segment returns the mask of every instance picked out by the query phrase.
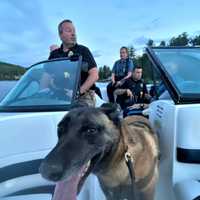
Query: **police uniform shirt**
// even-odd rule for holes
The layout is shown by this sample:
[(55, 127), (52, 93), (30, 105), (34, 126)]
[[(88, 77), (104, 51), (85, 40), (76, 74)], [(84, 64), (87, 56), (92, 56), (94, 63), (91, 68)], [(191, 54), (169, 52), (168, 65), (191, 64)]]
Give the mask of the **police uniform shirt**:
[[(61, 47), (51, 52), (49, 57), (48, 59), (62, 58), (67, 57), (74, 55), (81, 55), (82, 57), (82, 61), (83, 63), (87, 63), (87, 69), (82, 69), (81, 72), (81, 86), (84, 83), (88, 76), (89, 75), (88, 72), (90, 69), (97, 67), (96, 63), (89, 49), (86, 47), (82, 45), (76, 44), (76, 45), (72, 47), (66, 52), (63, 51), (63, 45), (59, 46)], [(95, 86), (94, 85), (89, 89), (94, 89)]]
[(128, 78), (130, 79), (127, 79), (123, 85), (123, 88), (126, 89), (130, 89), (135, 99), (135, 103), (143, 103), (144, 99), (142, 99), (144, 96), (144, 94), (148, 94), (148, 91), (146, 85), (142, 80), (138, 80), (136, 81), (132, 78)]
[(127, 58), (128, 59), (123, 60), (125, 59), (121, 59), (115, 62), (114, 67), (113, 65), (112, 73), (114, 73), (117, 79), (121, 79), (125, 77), (128, 73), (128, 72), (132, 72), (134, 67), (133, 62), (131, 59)]

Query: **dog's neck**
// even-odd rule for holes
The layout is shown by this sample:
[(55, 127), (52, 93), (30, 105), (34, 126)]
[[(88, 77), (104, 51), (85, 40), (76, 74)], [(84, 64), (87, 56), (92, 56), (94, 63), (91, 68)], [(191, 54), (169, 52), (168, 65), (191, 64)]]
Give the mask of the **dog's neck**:
[[(101, 160), (98, 164), (98, 165), (93, 172), (95, 174), (98, 176), (99, 174), (100, 176), (108, 171), (106, 170), (109, 169), (111, 164), (116, 162), (116, 160), (121, 160), (121, 157), (125, 155), (122, 153), (120, 153), (125, 151), (124, 141), (123, 143), (123, 138), (121, 137), (121, 133), (120, 129), (122, 128), (117, 128), (115, 131), (115, 135), (117, 136), (115, 141), (114, 141), (106, 148), (104, 152), (102, 152), (103, 155)], [(111, 159), (112, 157), (112, 161)]]
[[(117, 137), (117, 141), (113, 141), (112, 145), (111, 146), (109, 150), (109, 147), (105, 153), (104, 151), (104, 155), (101, 160), (98, 164), (97, 168), (92, 172), (94, 173), (98, 176), (100, 177), (106, 175), (104, 174), (110, 173), (109, 170), (114, 168), (116, 164), (116, 163), (120, 163), (123, 159), (125, 164), (125, 154), (128, 150), (130, 141), (127, 141), (133, 138), (131, 137), (129, 137), (130, 132), (128, 131), (129, 130), (125, 131), (127, 126), (126, 122), (122, 122), (124, 123), (120, 123), (120, 128), (119, 126), (116, 130)], [(142, 147), (139, 147), (135, 153), (137, 156), (134, 155), (134, 161), (139, 156), (142, 150)], [(136, 146), (138, 145), (141, 146), (142, 141), (140, 141), (140, 136), (139, 138), (137, 134), (134, 134), (136, 141), (137, 139), (137, 144), (133, 145)]]

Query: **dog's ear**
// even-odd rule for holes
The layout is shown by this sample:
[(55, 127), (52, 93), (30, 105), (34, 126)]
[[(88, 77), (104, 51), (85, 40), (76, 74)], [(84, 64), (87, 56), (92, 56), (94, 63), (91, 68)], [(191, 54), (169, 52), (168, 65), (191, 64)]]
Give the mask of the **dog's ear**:
[(118, 104), (114, 103), (105, 103), (103, 104), (102, 104), (100, 108), (99, 108), (101, 112), (102, 112), (108, 116), (108, 118), (114, 122), (114, 124), (118, 126), (119, 125), (122, 118), (121, 115), (121, 110)]

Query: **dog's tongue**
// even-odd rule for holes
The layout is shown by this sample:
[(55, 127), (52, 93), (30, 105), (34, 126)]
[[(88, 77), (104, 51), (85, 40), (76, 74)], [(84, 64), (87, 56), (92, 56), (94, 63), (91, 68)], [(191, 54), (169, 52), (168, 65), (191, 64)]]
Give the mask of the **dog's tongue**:
[(56, 182), (56, 186), (53, 198), (52, 200), (76, 200), (77, 192), (78, 183), (79, 183), (84, 167), (80, 170), (80, 171), (78, 175), (76, 175), (72, 176), (70, 180), (66, 181), (61, 181), (57, 183)]

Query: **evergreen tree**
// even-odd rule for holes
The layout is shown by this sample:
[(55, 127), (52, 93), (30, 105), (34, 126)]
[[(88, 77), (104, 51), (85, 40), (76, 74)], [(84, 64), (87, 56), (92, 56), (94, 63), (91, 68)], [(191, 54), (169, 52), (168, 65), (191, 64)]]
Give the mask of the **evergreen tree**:
[(200, 35), (196, 36), (192, 39), (190, 41), (192, 45), (193, 46), (200, 45)]
[(135, 49), (132, 45), (128, 47), (129, 58), (134, 59), (135, 57)]
[(166, 42), (165, 41), (161, 41), (159, 46), (164, 47), (166, 46)]
[(148, 83), (151, 79), (152, 70), (151, 72), (152, 69), (151, 68), (151, 64), (148, 58), (146, 53), (145, 53), (141, 56), (137, 57), (137, 65), (141, 66), (143, 69), (143, 77), (146, 83)]
[(103, 68), (101, 66), (99, 69), (99, 80), (102, 80), (103, 78)]
[(188, 34), (185, 32), (181, 33), (183, 34), (178, 35), (178, 37), (172, 37), (170, 41), (169, 42), (169, 46), (187, 46), (188, 45), (190, 40), (189, 41)]
[(99, 80), (103, 80), (108, 79), (111, 75), (111, 68), (110, 70), (109, 66), (104, 65), (104, 66), (99, 68)]
[(149, 39), (147, 43), (147, 46), (151, 47), (154, 46), (154, 41), (151, 39)]

